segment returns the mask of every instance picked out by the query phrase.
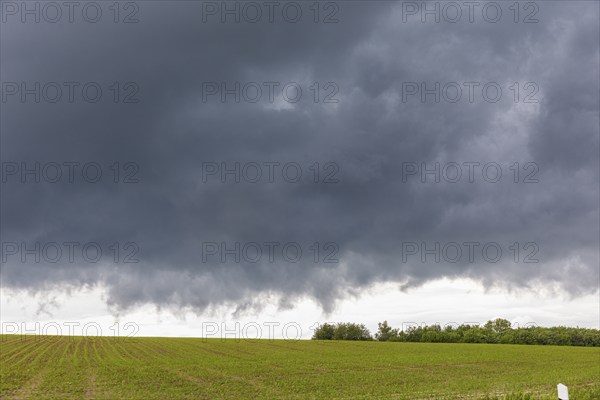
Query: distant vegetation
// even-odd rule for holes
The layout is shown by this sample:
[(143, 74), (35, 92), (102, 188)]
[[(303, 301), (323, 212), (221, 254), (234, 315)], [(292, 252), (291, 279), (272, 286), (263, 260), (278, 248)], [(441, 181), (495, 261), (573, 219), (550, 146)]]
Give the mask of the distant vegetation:
[(594, 329), (563, 327), (538, 327), (512, 328), (510, 321), (502, 318), (487, 322), (484, 326), (474, 325), (446, 326), (435, 325), (410, 327), (403, 331), (392, 327), (385, 321), (378, 324), (378, 330), (373, 337), (368, 329), (362, 324), (351, 323), (323, 324), (316, 329), (312, 339), (319, 340), (373, 340), (395, 342), (461, 343), (523, 344), (600, 347), (600, 330)]

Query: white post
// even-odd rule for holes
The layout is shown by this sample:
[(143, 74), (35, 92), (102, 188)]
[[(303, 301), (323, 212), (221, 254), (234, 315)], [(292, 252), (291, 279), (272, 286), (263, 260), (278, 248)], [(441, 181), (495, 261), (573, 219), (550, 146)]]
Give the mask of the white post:
[(568, 390), (567, 386), (566, 386), (562, 384), (558, 384), (557, 386), (558, 394), (558, 399), (561, 400), (567, 400), (569, 399)]

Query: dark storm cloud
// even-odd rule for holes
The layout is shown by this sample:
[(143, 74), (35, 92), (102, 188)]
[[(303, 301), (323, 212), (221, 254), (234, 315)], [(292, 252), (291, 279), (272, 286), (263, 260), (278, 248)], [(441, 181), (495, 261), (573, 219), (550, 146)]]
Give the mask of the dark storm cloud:
[[(108, 285), (110, 303), (120, 307), (150, 303), (198, 308), (229, 302), (247, 308), (262, 294), (283, 295), (282, 305), (308, 294), (328, 308), (348, 292), (385, 280), (411, 286), (442, 277), (468, 277), (507, 288), (555, 284), (575, 295), (598, 290), (599, 105), (598, 4), (591, 2), (538, 2), (537, 23), (521, 23), (533, 9), (522, 9), (516, 24), (506, 2), (500, 22), (490, 23), (476, 13), (474, 22), (420, 22), (420, 16), (408, 15), (403, 23), (403, 2), (339, 2), (338, 23), (329, 23), (314, 23), (307, 3), (302, 3), (305, 18), (294, 24), (276, 16), (274, 23), (222, 23), (214, 15), (203, 24), (201, 2), (139, 2), (138, 24), (115, 24), (107, 8), (101, 22), (22, 23), (11, 15), (2, 24), (2, 82), (42, 82), (99, 82), (104, 96), (97, 104), (82, 100), (35, 103), (31, 94), (23, 104), (15, 94), (2, 103), (2, 159), (5, 170), (13, 163), (96, 162), (104, 172), (98, 183), (87, 183), (76, 173), (73, 184), (64, 177), (59, 182), (21, 183), (19, 174), (7, 176), (2, 188), (3, 287), (39, 290), (62, 285)], [(280, 82), (274, 103), (264, 97), (255, 103), (211, 96), (203, 102), (204, 82), (226, 82), (230, 88), (234, 82)], [(221, 182), (218, 174), (203, 177), (203, 168), (226, 165), (277, 162), (273, 183), (267, 181), (267, 166), (260, 182)], [(252, 250), (236, 264), (231, 255), (222, 263), (219, 254), (203, 257), (203, 243), (224, 243), (231, 249), (236, 244), (260, 243), (264, 256), (254, 264)], [(432, 87), (457, 81), (464, 95), (457, 103), (415, 95), (402, 99), (411, 82)], [(445, 180), (421, 183), (419, 174), (403, 176), (404, 168), (461, 164), (463, 176), (456, 184)], [(291, 161), (302, 167), (302, 181), (292, 184), (281, 177), (281, 166)], [(282, 100), (281, 85), (296, 81), (304, 91), (296, 104)], [(500, 102), (483, 100), (481, 86), (493, 81), (504, 90)], [(298, 244), (304, 253), (297, 263), (280, 256), (284, 243)], [(487, 243), (499, 244), (503, 256), (498, 260), (482, 257), (481, 248)], [(440, 262), (410, 246), (424, 244), (429, 249), (447, 246)], [(93, 242), (88, 258), (98, 246), (104, 253), (96, 263), (82, 256), (81, 246)], [(484, 179), (481, 172), (486, 162), (501, 166), (502, 179), (493, 183), (493, 168)], [(41, 260), (14, 248), (14, 244), (39, 245)], [(59, 243), (64, 254), (55, 263), (47, 262), (54, 254), (48, 243)], [(264, 242), (280, 242), (271, 263)], [(451, 243), (458, 243), (465, 254), (454, 263)], [(476, 82), (474, 102), (469, 102), (465, 82)], [(114, 103), (110, 84), (120, 82), (119, 103)], [(71, 262), (64, 242), (79, 242)], [(464, 163), (478, 162), (471, 183)], [(470, 261), (465, 242), (480, 242)], [(138, 86), (137, 103), (121, 103)], [(314, 102), (311, 84), (320, 82), (319, 102)], [(114, 183), (113, 163), (118, 162), (119, 183)], [(318, 162), (319, 183), (313, 183), (314, 164)], [(325, 96), (332, 93), (338, 103), (323, 103)], [(130, 172), (137, 183), (123, 183)], [(531, 93), (538, 103), (522, 102)], [(338, 181), (323, 184), (327, 176)], [(315, 242), (320, 250), (315, 263)]]

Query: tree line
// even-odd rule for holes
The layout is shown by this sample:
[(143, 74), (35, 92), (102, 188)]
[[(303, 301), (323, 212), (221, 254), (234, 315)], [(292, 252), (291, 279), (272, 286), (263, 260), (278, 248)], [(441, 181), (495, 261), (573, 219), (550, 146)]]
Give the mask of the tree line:
[(600, 347), (600, 330), (595, 329), (567, 327), (563, 326), (553, 327), (540, 327), (536, 326), (512, 328), (510, 321), (500, 318), (488, 321), (484, 326), (467, 324), (443, 327), (438, 324), (419, 326), (411, 326), (404, 330), (393, 328), (385, 321), (378, 324), (378, 330), (373, 336), (364, 324), (348, 323), (325, 323), (318, 326), (313, 335), (312, 340), (343, 340), (405, 342), (452, 343), (485, 343), (508, 344), (549, 345), (574, 346), (585, 346)]

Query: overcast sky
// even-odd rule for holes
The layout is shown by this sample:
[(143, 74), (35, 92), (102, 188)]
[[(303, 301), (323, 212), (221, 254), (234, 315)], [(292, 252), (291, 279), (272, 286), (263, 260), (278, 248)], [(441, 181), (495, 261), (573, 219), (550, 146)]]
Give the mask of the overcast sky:
[(226, 318), (316, 321), (320, 320), (461, 322), (505, 316), (517, 322), (598, 326), (600, 203), (599, 4), (593, 1), (485, 2), (480, 3), (376, 1), (246, 3), (234, 2), (154, 1), (81, 3), (70, 9), (60, 3), (1, 2), (1, 162), (2, 320), (86, 320), (128, 315), (147, 325), (145, 334), (194, 335), (186, 323), (160, 325), (163, 315)]

